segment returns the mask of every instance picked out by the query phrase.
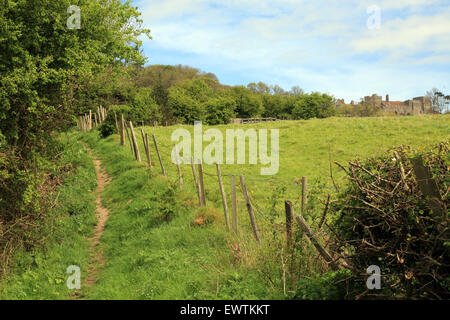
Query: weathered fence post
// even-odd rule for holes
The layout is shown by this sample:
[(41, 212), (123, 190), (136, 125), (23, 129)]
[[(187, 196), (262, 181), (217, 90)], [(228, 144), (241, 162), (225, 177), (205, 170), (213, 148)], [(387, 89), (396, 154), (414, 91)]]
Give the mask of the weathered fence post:
[(302, 177), (302, 197), (301, 210), (302, 214), (304, 214), (306, 209), (307, 201), (307, 177)]
[(89, 130), (93, 129), (92, 128), (92, 110), (89, 110)]
[(236, 186), (236, 182), (235, 175), (231, 175), (231, 191), (232, 211), (232, 228), (237, 235), (238, 231), (237, 212), (237, 205)]
[(120, 142), (121, 146), (125, 146), (125, 142), (124, 131), (125, 127), (124, 129), (124, 118), (123, 114), (121, 114), (120, 127)]
[(205, 208), (206, 206), (206, 195), (204, 182), (204, 178), (202, 161), (203, 160), (199, 159), (198, 167), (199, 175), (200, 189), (202, 197), (202, 204)]
[(162, 159), (160, 154), (156, 138), (154, 134), (152, 134), (153, 142), (154, 140), (155, 149), (156, 149), (159, 160), (162, 173), (165, 176), (167, 176), (165, 169), (163, 165)]
[(133, 125), (131, 121), (129, 121), (131, 133), (133, 144), (135, 152), (136, 160), (139, 162), (141, 162), (141, 158), (137, 141), (136, 136), (135, 134)]
[(175, 154), (177, 169), (178, 169), (179, 179), (180, 190), (183, 190), (183, 181), (181, 168), (179, 159), (178, 155), (178, 151), (176, 143), (175, 146)]
[(194, 161), (192, 156), (191, 158), (191, 164), (194, 180), (195, 185), (197, 192), (199, 203), (200, 206), (203, 206), (203, 203), (201, 194), (200, 187), (198, 179), (196, 172)]
[(151, 172), (152, 168), (152, 164), (150, 151), (148, 135), (149, 134), (145, 133), (145, 141), (146, 149), (146, 153), (149, 169)]
[(244, 198), (245, 198), (248, 211), (250, 218), (253, 231), (253, 232), (258, 243), (262, 242), (260, 240), (258, 228), (254, 215), (253, 210), (247, 190), (244, 176), (240, 175), (240, 180), (243, 191)]
[(125, 122), (125, 128), (127, 135), (131, 151), (131, 153), (135, 156), (134, 148), (131, 140), (130, 134), (128, 128), (128, 126)]
[(224, 210), (224, 214), (226, 223), (227, 230), (230, 230), (230, 226), (228, 214), (228, 209), (226, 196), (223, 184), (220, 167), (219, 163), (216, 163), (218, 180), (219, 182), (220, 192), (221, 192)]
[(429, 207), (435, 215), (440, 216), (446, 220), (448, 216), (448, 211), (441, 197), (437, 183), (433, 176), (428, 167), (424, 166), (423, 158), (420, 156), (412, 159), (413, 168), (418, 184), (424, 199), (426, 199)]
[(292, 227), (294, 214), (293, 205), (291, 201), (285, 201), (285, 205), (286, 223), (286, 230), (287, 242), (287, 246), (290, 247), (293, 245), (293, 238)]
[(326, 249), (321, 246), (317, 238), (315, 237), (307, 223), (301, 214), (300, 214), (296, 216), (296, 219), (302, 230), (311, 242), (316, 248), (319, 253), (324, 259), (331, 267), (334, 270), (339, 270), (339, 266), (338, 265), (333, 259)]

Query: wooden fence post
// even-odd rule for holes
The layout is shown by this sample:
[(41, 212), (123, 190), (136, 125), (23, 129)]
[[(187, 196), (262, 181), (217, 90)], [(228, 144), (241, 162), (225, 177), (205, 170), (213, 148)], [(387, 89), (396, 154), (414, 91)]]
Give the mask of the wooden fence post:
[(89, 130), (93, 129), (92, 128), (92, 110), (89, 110)]
[(301, 214), (296, 216), (296, 219), (302, 230), (316, 248), (319, 253), (324, 259), (331, 267), (334, 270), (339, 270), (339, 267), (337, 263), (333, 261), (332, 257), (331, 256), (327, 251), (326, 249), (321, 246), (318, 240), (313, 234), (310, 228), (305, 220)]
[(204, 182), (204, 178), (202, 161), (203, 160), (199, 159), (198, 169), (199, 173), (200, 191), (201, 191), (202, 199), (202, 204), (205, 208), (206, 206), (206, 194)]
[(424, 166), (423, 158), (420, 156), (412, 159), (413, 168), (418, 184), (424, 199), (426, 199), (429, 207), (435, 215), (440, 216), (446, 220), (448, 216), (448, 211), (446, 207), (444, 202), (441, 197), (438, 186), (433, 176), (428, 167)]
[(285, 201), (285, 205), (286, 223), (286, 230), (287, 242), (287, 246), (290, 247), (293, 245), (293, 235), (292, 230), (293, 218), (294, 214), (293, 205), (291, 201)]
[(130, 134), (128, 128), (128, 126), (125, 122), (125, 128), (127, 135), (131, 151), (131, 153), (135, 156), (134, 148), (131, 140)]
[(132, 122), (130, 120), (129, 124), (130, 124), (131, 135), (134, 148), (135, 152), (136, 160), (139, 162), (141, 162), (141, 158), (137, 141)]
[(163, 165), (162, 159), (160, 154), (156, 138), (154, 134), (152, 134), (153, 142), (154, 140), (155, 149), (156, 149), (160, 164), (162, 173), (165, 176), (167, 176), (165, 169)]
[(307, 177), (302, 177), (302, 197), (301, 210), (302, 214), (306, 214), (305, 213), (307, 202)]
[(149, 166), (150, 171), (151, 169), (151, 164), (149, 151), (149, 147), (146, 138), (146, 134), (144, 134), (144, 132), (142, 128), (140, 129), (143, 142), (145, 154), (147, 159), (147, 162)]
[(124, 129), (124, 118), (123, 114), (121, 114), (120, 127), (120, 142), (121, 146), (125, 146), (125, 142), (124, 131), (125, 127)]
[(175, 150), (176, 156), (175, 154), (177, 169), (178, 169), (179, 179), (180, 190), (183, 190), (183, 181), (181, 167), (179, 162), (177, 145), (175, 143)]
[(258, 243), (262, 242), (260, 240), (258, 228), (254, 215), (252, 206), (250, 200), (247, 190), (244, 176), (241, 175), (240, 178), (241, 185), (243, 190), (243, 194), (246, 201), (248, 211), (250, 218), (253, 231), (253, 232)]
[(218, 179), (219, 183), (220, 190), (222, 197), (225, 218), (227, 230), (229, 231), (230, 230), (230, 226), (228, 214), (228, 209), (226, 196), (224, 188), (221, 174), (220, 165), (217, 163), (216, 163)]
[(237, 235), (238, 232), (237, 211), (237, 205), (236, 186), (236, 182), (235, 175), (231, 175), (231, 190), (232, 210), (232, 228)]
[(148, 135), (149, 134), (145, 133), (145, 141), (146, 149), (146, 153), (149, 169), (152, 170), (152, 164), (150, 151)]
[(201, 194), (200, 187), (198, 179), (196, 172), (194, 161), (192, 156), (191, 158), (191, 165), (194, 179), (195, 185), (197, 192), (199, 203), (200, 206), (203, 206), (203, 203)]

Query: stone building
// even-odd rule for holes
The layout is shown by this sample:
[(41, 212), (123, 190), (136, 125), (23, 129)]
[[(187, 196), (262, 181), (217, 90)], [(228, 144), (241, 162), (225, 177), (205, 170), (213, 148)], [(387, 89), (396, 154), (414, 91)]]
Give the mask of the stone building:
[(383, 109), (385, 112), (392, 113), (399, 115), (413, 115), (428, 114), (433, 113), (432, 105), (430, 97), (417, 97), (410, 100), (403, 101), (390, 101), (389, 95), (386, 95), (386, 100), (383, 102), (382, 97), (375, 94), (371, 95), (373, 96), (366, 96), (363, 101), (365, 103), (375, 107)]

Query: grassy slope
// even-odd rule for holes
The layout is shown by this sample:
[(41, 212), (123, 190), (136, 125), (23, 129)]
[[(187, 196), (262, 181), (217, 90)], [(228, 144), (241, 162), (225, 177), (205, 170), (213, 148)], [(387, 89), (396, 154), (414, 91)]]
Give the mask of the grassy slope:
[[(105, 205), (110, 209), (111, 213), (103, 238), (107, 263), (95, 286), (88, 293), (89, 298), (97, 299), (252, 299), (270, 297), (271, 293), (258, 274), (243, 267), (235, 266), (227, 251), (227, 237), (221, 226), (195, 227), (191, 223), (196, 215), (193, 195), (172, 192), (167, 180), (159, 175), (150, 176), (145, 167), (137, 164), (127, 148), (118, 147), (117, 135), (99, 142), (93, 133), (83, 137), (96, 151), (103, 162), (109, 175), (113, 178), (104, 195)], [(164, 213), (174, 218), (169, 222), (164, 221)]]
[(66, 288), (66, 280), (69, 275), (65, 272), (70, 265), (78, 265), (83, 272), (87, 269), (89, 254), (89, 244), (86, 238), (91, 235), (95, 223), (93, 197), (92, 192), (96, 186), (96, 175), (94, 166), (89, 156), (84, 149), (83, 145), (75, 140), (72, 135), (62, 135), (61, 139), (67, 147), (62, 155), (62, 164), (71, 165), (75, 169), (71, 175), (65, 179), (64, 185), (59, 187), (55, 194), (59, 194), (57, 204), (48, 221), (47, 238), (44, 245), (36, 247), (32, 252), (21, 251), (16, 254), (13, 267), (7, 277), (0, 282), (0, 299), (68, 299), (70, 291)]
[[(421, 146), (426, 147), (450, 138), (450, 116), (419, 116), (414, 117), (354, 118), (333, 118), (321, 120), (317, 119), (306, 121), (289, 121), (244, 125), (216, 126), (223, 132), (231, 128), (280, 129), (280, 167), (279, 172), (276, 176), (264, 177), (260, 176), (260, 165), (222, 165), (222, 171), (226, 173), (241, 174), (259, 179), (275, 180), (290, 183), (299, 183), (302, 176), (308, 176), (310, 200), (308, 209), (317, 213), (319, 204), (315, 199), (324, 198), (326, 193), (335, 193), (330, 176), (329, 150), (333, 160), (345, 165), (347, 161), (357, 158), (365, 158), (384, 152), (390, 147), (402, 145)], [(253, 198), (264, 213), (269, 214), (272, 200), (275, 195), (279, 195), (294, 202), (295, 207), (298, 211), (301, 191), (300, 186), (292, 185), (286, 185), (285, 192), (280, 189), (281, 185), (249, 180), (247, 184)], [(171, 135), (175, 127), (145, 127), (145, 132), (156, 135), (168, 175), (175, 181), (177, 176), (177, 170), (170, 160), (170, 155), (174, 144), (171, 140)], [(217, 208), (221, 208), (221, 200), (214, 165), (205, 165), (205, 171), (214, 175), (205, 177), (207, 188), (207, 197)], [(186, 186), (191, 193), (195, 193), (190, 165), (184, 165), (182, 169)], [(338, 184), (345, 183), (343, 180), (344, 174), (337, 166), (333, 166), (333, 174)], [(225, 188), (228, 195), (230, 188), (229, 177), (224, 177)], [(284, 208), (282, 201), (277, 202), (276, 211), (281, 214)], [(156, 164), (155, 170), (160, 170), (152, 143), (153, 160)], [(141, 152), (144, 156), (142, 140), (138, 131), (137, 133)], [(246, 217), (245, 206), (242, 204), (240, 214)], [(183, 126), (188, 130), (192, 131), (192, 126)], [(210, 127), (204, 126), (204, 131)], [(204, 147), (209, 143), (204, 143)]]
[[(117, 135), (101, 141), (92, 133), (81, 137), (98, 153), (113, 180), (104, 193), (105, 204), (112, 212), (102, 240), (108, 262), (96, 285), (88, 293), (89, 298), (108, 299), (198, 299), (215, 298), (226, 299), (283, 298), (278, 258), (268, 245), (255, 250), (248, 228), (247, 216), (241, 199), (239, 217), (243, 231), (240, 242), (225, 233), (216, 178), (207, 176), (206, 182), (209, 205), (218, 222), (207, 227), (193, 227), (192, 222), (197, 215), (196, 200), (189, 166), (183, 166), (186, 194), (171, 190), (170, 184), (176, 185), (176, 167), (170, 162), (171, 136), (174, 127), (164, 128), (145, 128), (146, 132), (153, 133), (157, 136), (169, 176), (168, 180), (159, 176), (157, 166), (152, 176), (132, 158), (129, 148), (119, 148)], [(303, 175), (309, 176), (312, 198), (330, 187), (328, 176), (328, 151), (331, 147), (333, 159), (342, 163), (353, 158), (370, 156), (395, 145), (406, 144), (423, 147), (450, 138), (450, 117), (417, 117), (354, 119), (331, 119), (252, 125), (257, 128), (280, 128), (280, 173), (271, 179), (289, 182), (297, 181)], [(78, 143), (65, 152), (65, 161), (78, 164), (78, 168), (61, 189), (54, 235), (49, 238), (47, 248), (38, 248), (32, 253), (19, 254), (10, 276), (1, 282), (0, 298), (39, 299), (68, 298), (65, 282), (67, 265), (80, 265), (84, 271), (87, 265), (88, 247), (86, 236), (90, 235), (94, 226), (92, 192), (95, 188), (95, 171), (91, 161)], [(265, 210), (273, 194), (280, 194), (277, 185), (251, 181), (247, 181), (252, 195)], [(298, 200), (299, 186), (290, 186), (278, 200), (274, 217), (283, 220), (282, 199)], [(259, 166), (224, 166), (222, 171), (242, 174), (259, 177)], [(310, 275), (317, 265), (304, 266), (305, 276)], [(309, 215), (314, 217), (314, 201), (310, 201)], [(206, 172), (214, 173), (214, 166), (206, 166)], [(227, 193), (229, 193), (229, 179), (224, 177)], [(315, 193), (316, 186), (322, 184), (327, 185)], [(164, 221), (165, 216), (174, 217), (169, 223)], [(73, 135), (64, 137), (73, 143)], [(234, 126), (218, 126), (223, 130)], [(231, 250), (239, 242), (239, 250)], [(66, 215), (68, 211), (77, 213), (71, 216)], [(157, 159), (152, 147), (153, 161)], [(264, 222), (258, 214), (258, 223)], [(335, 176), (343, 177), (337, 170)]]
[[(170, 181), (158, 175), (159, 167), (153, 150), (153, 160), (156, 164), (153, 175), (149, 176), (145, 167), (136, 163), (131, 154), (128, 146), (119, 148), (117, 135), (99, 142), (91, 134), (85, 137), (103, 160), (108, 172), (114, 179), (105, 192), (106, 205), (112, 212), (103, 240), (105, 244), (108, 262), (96, 286), (90, 292), (90, 298), (161, 299), (188, 299), (225, 298), (235, 299), (266, 298), (283, 298), (279, 261), (269, 249), (271, 239), (267, 237), (268, 246), (264, 246), (258, 251), (251, 247), (252, 241), (241, 240), (239, 263), (235, 261), (236, 252), (229, 248), (237, 242), (224, 233), (223, 220), (206, 228), (193, 227), (191, 223), (196, 216), (196, 202), (190, 166), (182, 166), (187, 194), (181, 194), (176, 190), (172, 195), (168, 190), (168, 184), (176, 185), (177, 179), (176, 167), (170, 162), (171, 136), (174, 128), (145, 128), (146, 132), (153, 133), (157, 136)], [(395, 145), (406, 144), (426, 146), (449, 138), (450, 117), (404, 117), (400, 118), (336, 119), (273, 123), (256, 125), (257, 128), (281, 128), (280, 172), (274, 179), (292, 182), (306, 174), (317, 186), (323, 181), (328, 187), (329, 147), (330, 143), (334, 160), (342, 162), (358, 157), (370, 156)], [(270, 199), (277, 186), (258, 182), (248, 181), (251, 194), (263, 207)], [(209, 207), (216, 207), (220, 218), (221, 204), (216, 178), (206, 176)], [(259, 174), (259, 166), (224, 166), (224, 172), (242, 173), (256, 178)], [(249, 236), (245, 207), (241, 205), (239, 214), (244, 238)], [(305, 259), (304, 276), (312, 275), (317, 266), (311, 259)], [(299, 186), (293, 186), (283, 195), (294, 200), (299, 194)], [(282, 202), (279, 198), (274, 214), (276, 219), (283, 219)], [(164, 212), (173, 215), (174, 219), (169, 224), (160, 220)], [(208, 166), (206, 171), (214, 174), (214, 166)], [(310, 205), (310, 216), (314, 216), (314, 206)], [(226, 190), (229, 191), (229, 184), (226, 178)], [(219, 126), (222, 130), (232, 126)], [(258, 214), (259, 224), (264, 222)], [(143, 147), (140, 140), (140, 148), (143, 156)], [(310, 186), (313, 196), (315, 186)], [(267, 274), (275, 274), (271, 280)]]

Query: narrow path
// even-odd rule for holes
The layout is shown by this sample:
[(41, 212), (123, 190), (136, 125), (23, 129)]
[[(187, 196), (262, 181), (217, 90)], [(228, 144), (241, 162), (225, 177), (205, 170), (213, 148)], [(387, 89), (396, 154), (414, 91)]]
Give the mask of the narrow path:
[[(100, 241), (104, 231), (109, 215), (109, 210), (102, 206), (102, 194), (105, 188), (110, 183), (110, 177), (101, 169), (101, 161), (94, 158), (93, 162), (95, 166), (97, 177), (97, 189), (95, 190), (96, 198), (95, 202), (96, 206), (96, 212), (97, 224), (94, 230), (94, 235), (88, 239), (90, 243), (90, 262), (87, 274), (83, 277), (82, 286), (82, 290), (76, 292), (71, 298), (74, 299), (79, 299), (86, 298), (86, 294), (83, 288), (88, 288), (94, 285), (97, 278), (100, 274), (107, 260), (103, 256), (103, 252)], [(89, 152), (92, 158), (93, 157), (91, 152)]]

